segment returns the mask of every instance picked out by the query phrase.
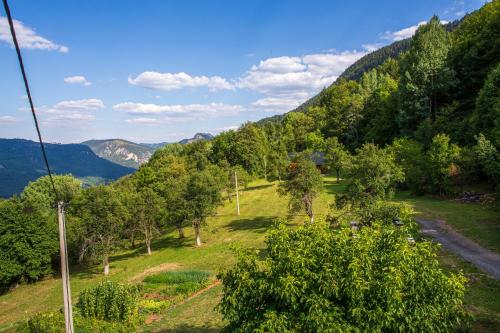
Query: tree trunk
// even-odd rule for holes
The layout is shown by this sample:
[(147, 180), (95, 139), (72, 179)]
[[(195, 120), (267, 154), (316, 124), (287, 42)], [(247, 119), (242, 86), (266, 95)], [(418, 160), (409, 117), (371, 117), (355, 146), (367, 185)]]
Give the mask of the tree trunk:
[(185, 237), (184, 230), (182, 226), (178, 226), (177, 228), (178, 230), (180, 240), (181, 239)]
[(151, 247), (151, 240), (147, 239), (146, 238), (146, 242), (148, 255), (151, 255), (152, 254)]
[(104, 275), (107, 276), (109, 275), (109, 260), (108, 255), (105, 255), (104, 258), (103, 262), (104, 264)]
[(198, 246), (198, 247), (202, 245), (201, 241), (200, 232), (200, 227), (196, 222), (194, 226), (195, 232), (196, 242), (196, 246)]

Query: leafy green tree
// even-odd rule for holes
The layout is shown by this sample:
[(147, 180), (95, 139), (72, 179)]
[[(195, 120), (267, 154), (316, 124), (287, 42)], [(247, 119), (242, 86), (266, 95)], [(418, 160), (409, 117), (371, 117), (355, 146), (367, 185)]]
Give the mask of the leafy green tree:
[(48, 221), (35, 213), (28, 213), (24, 210), (23, 203), (17, 198), (14, 198), (0, 202), (0, 290), (8, 287), (14, 283), (35, 281), (52, 273), (52, 257), (56, 255), (58, 251), (58, 239), (57, 234), (54, 229), (50, 226)]
[(320, 172), (318, 170), (307, 153), (300, 153), (293, 158), (291, 163), (288, 167), (288, 171), (283, 182), (279, 184), (279, 192), (281, 195), (289, 197), (289, 207), (291, 212), (297, 212), (304, 209), (310, 220), (310, 224), (314, 222), (313, 202), (315, 198), (322, 189), (323, 185)]
[(376, 222), (373, 227), (363, 228), (353, 238), (349, 229), (333, 229), (328, 226), (317, 224), (291, 229), (281, 224), (267, 235), (266, 250), (260, 253), (248, 250), (240, 252), (235, 266), (219, 275), (223, 285), (223, 293), (219, 308), (228, 324), (227, 332), (370, 332), (451, 332), (463, 325), (466, 318), (463, 307), (466, 280), (462, 274), (449, 273), (442, 269), (437, 259), (437, 247), (431, 242), (409, 243), (407, 230), (396, 230), (392, 227), (382, 227)]
[(217, 164), (221, 161), (226, 160), (230, 165), (234, 165), (238, 163), (235, 146), (236, 146), (236, 132), (232, 130), (228, 130), (230, 131), (225, 131), (216, 136), (212, 141), (211, 153), (210, 158), (212, 163)]
[(294, 143), (294, 150), (299, 152), (304, 150), (307, 148), (306, 143), (306, 138), (309, 133), (315, 131), (316, 127), (315, 123), (313, 118), (306, 114), (299, 112), (289, 112), (283, 120), (283, 126), (290, 131), (292, 135)]
[(495, 185), (499, 188), (500, 186), (500, 154), (494, 145), (483, 135), (479, 134), (476, 138), (476, 145), (472, 149), (476, 159), (476, 163), (481, 169), (484, 175)]
[(358, 145), (360, 140), (357, 126), (362, 116), (361, 112), (363, 107), (363, 97), (360, 91), (360, 87), (358, 83), (354, 81), (339, 80), (325, 91), (319, 105), (326, 107), (327, 113), (327, 124), (323, 131), (326, 137), (337, 137), (342, 139), (343, 143), (350, 147), (354, 147)]
[(405, 175), (405, 181), (401, 185), (409, 189), (416, 194), (424, 194), (424, 188), (423, 184), (425, 178), (426, 160), (422, 144), (414, 140), (403, 137), (395, 139), (392, 144), (388, 148), (395, 157), (395, 162), (402, 167)]
[(319, 151), (323, 152), (325, 149), (325, 140), (323, 136), (319, 130), (316, 130), (318, 131), (308, 133), (305, 138), (305, 146), (306, 150), (313, 151)]
[(363, 117), (360, 121), (359, 126), (359, 131), (365, 142), (371, 142), (382, 145), (389, 143), (395, 137), (399, 134), (399, 129), (396, 120), (397, 116), (398, 104), (397, 94), (398, 84), (389, 74), (385, 74), (374, 69), (369, 73), (373, 73), (367, 77), (363, 76), (361, 84), (365, 102), (363, 108)]
[(411, 134), (424, 119), (435, 120), (438, 108), (448, 100), (444, 96), (454, 82), (454, 72), (446, 62), (451, 45), (451, 36), (441, 24), (438, 17), (434, 16), (428, 23), (419, 27), (411, 41), (411, 47), (402, 64), (400, 91), (401, 108), (398, 121), (404, 134)]
[[(47, 217), (51, 216), (55, 216), (56, 209), (54, 207), (57, 201), (49, 176), (44, 176), (28, 184), (21, 195), (27, 210), (34, 211)], [(81, 191), (82, 182), (70, 175), (54, 175), (53, 178), (56, 189), (60, 197), (58, 199), (68, 203)]]
[(393, 195), (396, 184), (404, 181), (404, 173), (402, 167), (396, 164), (394, 156), (390, 151), (382, 149), (373, 144), (364, 144), (362, 147), (356, 150), (356, 154), (352, 159), (350, 164), (346, 171), (347, 181), (346, 189), (344, 193), (336, 197), (336, 204), (340, 207), (345, 207), (349, 205), (356, 207), (363, 207), (374, 201), (383, 200)]
[[(465, 16), (456, 29), (452, 34), (453, 42), (453, 47), (450, 51), (450, 62), (460, 83), (455, 90), (455, 99), (459, 100), (460, 114), (462, 119), (466, 117), (468, 113), (473, 110), (478, 92), (483, 86), (488, 73), (492, 71), (494, 67), (498, 66), (500, 50), (500, 39), (498, 38), (499, 30), (498, 24), (500, 13), (500, 1), (491, 1), (478, 10)], [(467, 139), (472, 140), (473, 134)]]
[(495, 67), (494, 67), (487, 77), (483, 86), (477, 98), (475, 109), (471, 116), (471, 120), (474, 128), (474, 133), (483, 133), (490, 141), (494, 143), (498, 150), (500, 147), (500, 70), (500, 63)]
[(105, 275), (109, 275), (109, 256), (115, 244), (119, 239), (123, 230), (123, 223), (125, 211), (117, 191), (109, 186), (99, 185), (85, 190), (78, 196), (74, 200), (71, 209), (74, 214), (82, 220), (84, 243), (83, 241), (80, 258), (88, 257), (98, 259), (102, 259)]
[(457, 145), (450, 143), (450, 140), (448, 136), (444, 134), (438, 134), (433, 138), (431, 146), (426, 156), (425, 169), (429, 179), (428, 192), (435, 193), (442, 195), (450, 194), (452, 190), (452, 184), (453, 170), (456, 166), (460, 156), (460, 149)]
[(325, 144), (326, 148), (325, 157), (328, 169), (335, 170), (338, 184), (340, 180), (340, 174), (342, 170), (346, 168), (349, 164), (351, 159), (349, 152), (345, 148), (343, 144), (339, 142), (337, 137), (331, 137), (326, 140)]
[(137, 191), (133, 197), (134, 199), (134, 203), (135, 208), (133, 218), (137, 220), (138, 229), (142, 235), (146, 246), (148, 255), (152, 255), (151, 247), (151, 243), (155, 235), (159, 234), (162, 221), (164, 215), (163, 202), (160, 196), (150, 188), (146, 187)]
[(236, 133), (235, 140), (235, 148), (236, 164), (241, 165), (250, 174), (254, 176), (265, 176), (266, 159), (268, 152), (268, 145), (267, 138), (263, 130), (254, 124), (250, 123), (245, 123)]
[(286, 169), (289, 164), (289, 159), (284, 142), (280, 142), (270, 149), (267, 166), (269, 167), (267, 172), (268, 176), (268, 179), (273, 180), (277, 180), (281, 181), (284, 176), (286, 172)]
[(163, 202), (163, 209), (165, 216), (165, 221), (169, 224), (177, 228), (179, 234), (179, 238), (184, 238), (184, 227), (189, 221), (189, 208), (186, 199), (186, 194), (189, 178), (189, 173), (188, 162), (185, 157), (172, 154), (165, 154), (141, 167), (134, 175), (135, 184), (138, 189), (149, 188), (153, 189), (161, 198)]
[(207, 217), (213, 214), (218, 206), (222, 203), (220, 179), (219, 176), (221, 172), (219, 168), (212, 165), (201, 171), (192, 171), (188, 182), (185, 197), (189, 214), (195, 231), (196, 245), (201, 247), (201, 236), (200, 234), (201, 228), (206, 222)]

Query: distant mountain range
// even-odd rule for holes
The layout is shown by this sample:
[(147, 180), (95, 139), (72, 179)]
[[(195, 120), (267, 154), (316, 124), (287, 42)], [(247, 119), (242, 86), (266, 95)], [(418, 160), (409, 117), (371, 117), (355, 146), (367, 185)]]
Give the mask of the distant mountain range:
[[(109, 139), (105, 140), (90, 140), (80, 143), (87, 146), (100, 157), (123, 166), (137, 168), (148, 161), (154, 152), (156, 150), (172, 143), (167, 142), (157, 143), (136, 143), (120, 139)], [(182, 140), (177, 143), (184, 144), (202, 140), (209, 140), (213, 139), (213, 135), (206, 133), (197, 133), (191, 138)]]
[[(46, 150), (51, 167), (54, 174), (71, 174), (87, 183), (106, 182), (120, 178), (135, 171), (134, 169), (113, 163), (105, 159), (98, 157), (88, 146), (80, 144), (45, 144)], [(21, 139), (0, 139), (0, 197), (9, 197), (16, 193), (20, 193), (29, 182), (47, 174), (40, 149), (39, 143), (33, 141)]]

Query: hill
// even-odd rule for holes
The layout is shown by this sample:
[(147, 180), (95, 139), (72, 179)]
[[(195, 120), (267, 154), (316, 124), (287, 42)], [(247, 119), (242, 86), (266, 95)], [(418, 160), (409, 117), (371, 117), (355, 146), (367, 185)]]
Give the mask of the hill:
[[(149, 161), (155, 150), (170, 144), (169, 142), (151, 143), (136, 143), (121, 139), (106, 139), (102, 140), (90, 140), (80, 143), (89, 147), (98, 156), (117, 164), (127, 167), (131, 167), (136, 169), (141, 165)], [(209, 133), (196, 133), (193, 137), (180, 140), (178, 143), (182, 144), (186, 144), (202, 140), (209, 140), (213, 139), (213, 135)]]
[[(20, 193), (29, 182), (37, 179), (42, 176), (46, 175), (46, 172), (39, 144), (33, 141), (21, 139), (0, 139), (0, 197), (9, 197), (16, 193)], [(121, 166), (106, 160), (99, 157), (87, 146), (79, 144), (45, 144), (47, 153), (52, 170), (54, 174), (71, 174), (75, 177), (96, 180), (97, 177), (100, 181), (108, 181), (117, 179), (134, 171), (134, 169)]]
[(208, 133), (196, 133), (192, 138), (186, 139), (179, 141), (180, 144), (186, 144), (202, 140), (211, 140), (215, 137), (212, 134)]
[(155, 148), (120, 139), (111, 139), (107, 140), (90, 140), (80, 143), (87, 146), (94, 152), (94, 153), (100, 157), (123, 166), (137, 168), (142, 164), (148, 161), (154, 152)]

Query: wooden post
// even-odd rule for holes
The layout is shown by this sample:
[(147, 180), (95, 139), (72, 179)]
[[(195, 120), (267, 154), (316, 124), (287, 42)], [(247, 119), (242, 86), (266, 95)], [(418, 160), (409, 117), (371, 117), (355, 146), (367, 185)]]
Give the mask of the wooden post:
[(71, 296), (69, 276), (68, 261), (67, 253), (66, 236), (66, 231), (64, 211), (64, 202), (58, 202), (58, 217), (59, 229), (60, 251), (61, 270), (63, 286), (64, 313), (65, 319), (65, 333), (74, 333), (73, 320), (72, 309)]
[(238, 183), (236, 171), (234, 171), (235, 181), (236, 196), (237, 206), (237, 215), (240, 216), (240, 211), (239, 198)]

